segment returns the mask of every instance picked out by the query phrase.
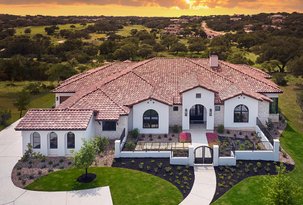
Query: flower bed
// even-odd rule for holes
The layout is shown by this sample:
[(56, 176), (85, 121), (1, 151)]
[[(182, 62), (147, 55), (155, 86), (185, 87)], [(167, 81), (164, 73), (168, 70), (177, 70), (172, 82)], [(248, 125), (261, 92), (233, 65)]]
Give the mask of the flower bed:
[(141, 159), (133, 158), (120, 158), (115, 160), (112, 166), (115, 167), (127, 168), (137, 170), (151, 174), (157, 176), (170, 182), (176, 186), (182, 193), (184, 198), (189, 194), (194, 182), (194, 171), (193, 167), (188, 166), (170, 165), (169, 159), (157, 158), (145, 158)]
[[(237, 161), (237, 165), (235, 166), (223, 166), (215, 167), (216, 176), (217, 180), (217, 186), (215, 195), (213, 199), (213, 201), (217, 200), (217, 199), (230, 189), (235, 185), (244, 179), (251, 176), (262, 175), (273, 175), (277, 174), (276, 168), (279, 164), (278, 162), (260, 161)], [(289, 171), (293, 170), (294, 166), (295, 165), (286, 164), (284, 163), (285, 166), (287, 171)]]

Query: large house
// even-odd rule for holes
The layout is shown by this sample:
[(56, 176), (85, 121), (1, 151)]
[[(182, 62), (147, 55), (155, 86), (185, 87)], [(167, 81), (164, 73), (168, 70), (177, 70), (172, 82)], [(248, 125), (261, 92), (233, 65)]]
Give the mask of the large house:
[(264, 72), (247, 65), (237, 65), (218, 60), (218, 56), (212, 54), (209, 59), (171, 58), (155, 58), (139, 62), (133, 62), (129, 61), (112, 63), (74, 76), (64, 81), (53, 91), (56, 96), (56, 109), (30, 109), (15, 129), (22, 131), (23, 143), (23, 152), (29, 142), (33, 145), (34, 150), (46, 155), (62, 156), (69, 155), (71, 150), (78, 150), (82, 144), (82, 140), (96, 136), (105, 136), (111, 139), (117, 139), (124, 133), (136, 128), (142, 133), (155, 134), (164, 134), (169, 132), (169, 127), (176, 125), (181, 126), (183, 130), (190, 130), (192, 124), (202, 124), (201, 129), (213, 131), (216, 126), (223, 125), (227, 129), (255, 130), (257, 118), (264, 124), (269, 120), (278, 121), (278, 96), (282, 92), (277, 85), (270, 80), (270, 76)]

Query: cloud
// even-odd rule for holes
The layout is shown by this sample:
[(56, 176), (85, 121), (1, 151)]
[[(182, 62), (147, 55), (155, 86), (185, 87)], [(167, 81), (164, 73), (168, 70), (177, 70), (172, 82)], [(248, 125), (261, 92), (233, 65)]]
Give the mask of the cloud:
[(292, 9), (293, 10), (303, 9), (302, 0), (266, 0), (268, 1), (260, 0), (25, 0), (0, 0), (0, 4), (13, 5), (18, 5), (41, 4), (48, 4), (71, 5), (77, 4), (98, 5), (118, 5), (122, 6), (143, 7), (148, 7), (148, 6), (169, 8), (173, 7), (181, 9), (185, 9), (206, 8), (204, 7), (213, 8), (219, 8), (217, 7), (226, 8), (234, 8), (257, 9), (271, 9), (274, 11), (279, 9), (282, 10)]
[(23, 4), (63, 4), (61, 5), (78, 4), (108, 5), (112, 5), (133, 6), (149, 6), (172, 7), (177, 7), (185, 9), (189, 7), (189, 5), (184, 1), (186, 0), (26, 0), (28, 1), (20, 0), (0, 0), (0, 4), (25, 5)]

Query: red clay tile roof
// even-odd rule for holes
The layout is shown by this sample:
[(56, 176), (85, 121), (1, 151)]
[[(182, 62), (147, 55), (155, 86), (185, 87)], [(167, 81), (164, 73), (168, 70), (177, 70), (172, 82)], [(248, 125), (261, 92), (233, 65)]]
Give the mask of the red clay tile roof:
[(33, 109), (28, 111), (21, 121), (19, 123), (15, 129), (18, 130), (84, 130), (88, 127), (89, 122), (93, 115), (93, 110), (73, 109), (68, 109), (70, 110), (64, 109), (65, 110), (59, 109)]
[(200, 86), (215, 92), (215, 103), (222, 103), (223, 101), (238, 95), (244, 94), (256, 99), (269, 101), (271, 100), (262, 93), (278, 93), (282, 92), (276, 84), (269, 80), (270, 76), (264, 72), (246, 65), (236, 65), (221, 61), (219, 63), (219, 69), (216, 71), (209, 67), (209, 59), (169, 58), (155, 58), (139, 62), (120, 62), (107, 65), (84, 73), (73, 77), (63, 82), (53, 91), (58, 93), (65, 92), (75, 92), (75, 94), (57, 107), (63, 109), (91, 109), (97, 112), (96, 120), (117, 120), (120, 115), (127, 115), (131, 106), (144, 100), (151, 98), (170, 105), (182, 103), (182, 92), (195, 88)]

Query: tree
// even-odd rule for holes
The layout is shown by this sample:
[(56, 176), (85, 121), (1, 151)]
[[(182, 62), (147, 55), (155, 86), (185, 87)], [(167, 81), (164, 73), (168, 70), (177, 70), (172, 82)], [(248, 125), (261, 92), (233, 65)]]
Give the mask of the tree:
[(54, 35), (52, 34), (56, 33), (54, 32), (60, 28), (56, 26), (51, 26), (49, 27), (45, 27), (44, 29), (48, 36), (49, 35)]
[(74, 163), (75, 167), (82, 169), (85, 169), (85, 178), (87, 178), (88, 174), (88, 169), (92, 164), (96, 157), (96, 147), (93, 141), (92, 140), (86, 141), (84, 139), (83, 144), (80, 150), (74, 154)]
[(265, 204), (272, 205), (291, 205), (298, 204), (297, 199), (302, 195), (300, 189), (293, 180), (291, 180), (289, 176), (285, 173), (286, 171), (285, 167), (286, 166), (282, 165), (279, 167), (277, 167), (277, 172), (279, 173), (275, 176), (268, 177), (264, 189), (266, 190), (264, 198)]
[(198, 53), (206, 49), (206, 48), (203, 41), (202, 40), (194, 39), (196, 40), (192, 40), (189, 44), (189, 50), (192, 52), (196, 52)]
[(171, 46), (179, 41), (177, 37), (174, 35), (164, 35), (161, 40), (161, 44), (165, 46), (168, 50), (172, 47)]
[(288, 62), (294, 58), (299, 54), (300, 48), (298, 45), (300, 45), (299, 41), (295, 38), (287, 37), (278, 36), (280, 37), (274, 37), (267, 40), (269, 41), (261, 46), (261, 50), (263, 50), (263, 52), (257, 61), (258, 63), (271, 60), (276, 60), (279, 62), (278, 67), (280, 72), (285, 72), (285, 68)]
[(253, 63), (253, 62), (245, 57), (243, 53), (239, 52), (235, 52), (237, 53), (233, 53), (229, 55), (228, 54), (227, 61), (228, 61), (234, 64), (247, 64), (252, 65)]
[(289, 66), (288, 64), (289, 71), (291, 71), (294, 75), (299, 76), (303, 76), (303, 55), (301, 56), (296, 58), (289, 62)]
[(100, 52), (100, 54), (106, 55), (110, 55), (109, 54), (114, 52), (115, 51), (117, 47), (116, 42), (109, 40), (107, 40), (105, 41), (101, 44), (99, 48)]
[(0, 110), (0, 125), (6, 126), (7, 125), (7, 121), (11, 118), (11, 111), (9, 110)]
[(133, 43), (128, 43), (122, 46), (114, 52), (114, 55), (115, 59), (122, 60), (133, 59), (135, 56), (137, 52), (137, 46)]
[(178, 54), (180, 52), (187, 52), (188, 50), (186, 46), (182, 43), (178, 42), (177, 42), (175, 43), (171, 46), (171, 47), (170, 51), (173, 52), (177, 53)]
[(146, 58), (152, 55), (153, 51), (153, 47), (147, 44), (143, 44), (138, 51), (138, 55), (143, 58)]
[(14, 105), (18, 110), (19, 112), (20, 110), (20, 117), (21, 119), (23, 110), (27, 110), (28, 106), (30, 102), (30, 94), (26, 91), (24, 90), (22, 91), (18, 93), (17, 92), (17, 97), (15, 102)]
[(58, 63), (60, 64), (54, 64), (48, 69), (47, 74), (49, 75), (49, 79), (52, 80), (58, 80), (56, 81), (64, 80), (78, 73), (77, 72), (77, 71), (68, 64), (62, 64)]
[(24, 31), (25, 34), (30, 34), (31, 32), (31, 28), (26, 28)]

